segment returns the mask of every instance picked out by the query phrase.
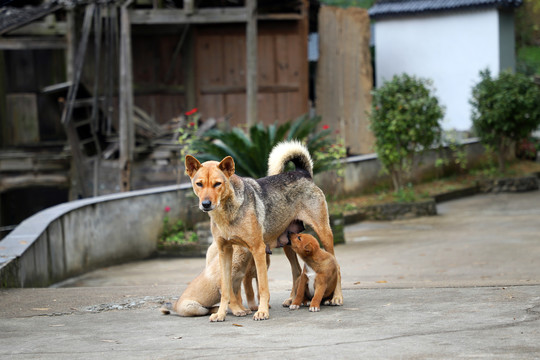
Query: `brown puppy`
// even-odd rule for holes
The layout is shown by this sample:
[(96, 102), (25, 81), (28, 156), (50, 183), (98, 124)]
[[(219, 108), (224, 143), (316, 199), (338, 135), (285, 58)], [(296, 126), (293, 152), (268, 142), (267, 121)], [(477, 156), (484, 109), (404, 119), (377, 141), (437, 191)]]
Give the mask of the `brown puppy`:
[[(245, 314), (245, 310), (232, 301), (233, 291), (231, 273), (232, 265), (233, 245), (239, 245), (247, 248), (253, 256), (257, 272), (260, 301), (258, 311), (253, 315), (254, 320), (264, 320), (269, 318), (269, 295), (266, 256), (266, 250), (287, 243), (281, 241), (288, 229), (295, 226), (300, 221), (311, 226), (319, 236), (325, 248), (333, 255), (333, 237), (329, 222), (326, 200), (323, 191), (313, 183), (313, 162), (305, 146), (298, 142), (292, 141), (279, 144), (272, 150), (269, 159), (269, 176), (259, 179), (244, 178), (236, 175), (234, 160), (229, 155), (220, 162), (210, 160), (202, 164), (192, 156), (187, 155), (185, 162), (186, 172), (191, 179), (193, 189), (199, 200), (199, 208), (210, 215), (212, 233), (219, 250), (222, 290), (218, 313), (210, 315), (210, 321), (224, 321), (229, 307), (234, 314)], [(285, 246), (285, 252), (291, 264), (294, 284), (301, 272), (296, 255), (289, 246)], [(332, 302), (333, 306), (342, 304), (341, 282), (339, 278)], [(291, 161), (297, 170), (285, 172), (285, 167)], [(296, 290), (294, 286), (290, 297), (283, 304), (289, 306)]]
[[(216, 312), (217, 308), (216, 304), (220, 302), (220, 268), (218, 252), (216, 243), (212, 243), (207, 252), (205, 269), (191, 282), (178, 300), (173, 304), (169, 303), (165, 303), (160, 310), (165, 314), (169, 314), (171, 310), (183, 317), (200, 316)], [(252, 281), (256, 277), (255, 266), (251, 253), (245, 248), (238, 246), (233, 246), (232, 273), (232, 279), (234, 296), (231, 300), (235, 309), (239, 310), (246, 314), (252, 312), (242, 306), (241, 285), (243, 281), (248, 304), (251, 310), (257, 310), (257, 303), (255, 302)]]
[(322, 301), (332, 299), (338, 282), (339, 266), (333, 255), (320, 248), (317, 240), (312, 236), (308, 234), (295, 234), (293, 233), (289, 235), (292, 248), (304, 261), (304, 268), (298, 284), (296, 296), (289, 308), (294, 310), (300, 308), (300, 304), (306, 304), (311, 300), (309, 311), (314, 312), (320, 311), (320, 305)]

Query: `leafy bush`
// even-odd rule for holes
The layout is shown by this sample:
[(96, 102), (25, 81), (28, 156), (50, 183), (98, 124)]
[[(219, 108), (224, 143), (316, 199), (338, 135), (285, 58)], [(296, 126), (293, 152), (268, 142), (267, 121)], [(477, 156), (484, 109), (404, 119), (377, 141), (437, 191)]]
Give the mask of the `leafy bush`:
[(213, 160), (219, 161), (229, 155), (234, 158), (237, 175), (258, 178), (266, 176), (267, 172), (267, 162), (271, 150), (278, 142), (295, 139), (305, 143), (314, 161), (314, 174), (336, 168), (341, 165), (336, 160), (345, 157), (345, 150), (343, 142), (336, 142), (331, 136), (332, 131), (325, 125), (321, 131), (317, 131), (318, 124), (322, 121), (320, 117), (310, 117), (306, 115), (302, 115), (294, 121), (278, 125), (265, 126), (259, 123), (251, 127), (247, 134), (239, 128), (234, 128), (230, 131), (223, 131), (215, 129), (208, 131), (194, 143), (193, 147), (197, 154), (198, 159), (202, 161)]
[(431, 93), (431, 84), (429, 80), (417, 78), (406, 74), (394, 76), (391, 81), (384, 83), (381, 87), (374, 91), (370, 117), (371, 127), (376, 139), (375, 148), (383, 167), (390, 173), (396, 193), (402, 189), (405, 174), (410, 171), (415, 157), (418, 153), (439, 142), (441, 135), (441, 129), (439, 123), (445, 112)]
[(189, 229), (183, 221), (179, 220), (175, 223), (170, 223), (169, 214), (171, 208), (167, 205), (164, 210), (165, 214), (163, 221), (163, 229), (160, 237), (158, 241), (160, 245), (173, 244), (184, 244), (195, 243), (198, 241), (198, 237), (196, 233), (191, 229)]
[(518, 141), (530, 135), (540, 124), (540, 90), (527, 76), (520, 74), (514, 74), (508, 71), (501, 72), (497, 78), (492, 78), (489, 70), (480, 71), (481, 80), (473, 89), (471, 103), (472, 111), (473, 128), (484, 144), (495, 149), (498, 155), (499, 171), (503, 172), (506, 164), (505, 157), (509, 152), (510, 148), (514, 141)]

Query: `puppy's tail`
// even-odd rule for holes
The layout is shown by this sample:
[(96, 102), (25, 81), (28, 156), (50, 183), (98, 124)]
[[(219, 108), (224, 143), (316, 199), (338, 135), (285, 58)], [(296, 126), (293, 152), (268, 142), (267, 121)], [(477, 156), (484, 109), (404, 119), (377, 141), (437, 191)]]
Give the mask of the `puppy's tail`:
[(313, 178), (313, 162), (308, 150), (303, 144), (295, 140), (278, 143), (273, 149), (270, 154), (268, 162), (268, 176), (276, 175), (284, 172), (286, 164), (290, 161), (294, 164), (297, 170), (306, 170)]

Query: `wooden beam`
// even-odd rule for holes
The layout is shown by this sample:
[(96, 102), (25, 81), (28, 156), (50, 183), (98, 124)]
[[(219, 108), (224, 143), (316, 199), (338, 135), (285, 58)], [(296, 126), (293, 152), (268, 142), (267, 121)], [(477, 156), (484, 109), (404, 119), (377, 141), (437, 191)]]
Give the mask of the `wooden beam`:
[(243, 7), (236, 7), (232, 8), (216, 8), (198, 9), (191, 13), (186, 10), (180, 9), (137, 9), (129, 11), (130, 20), (132, 25), (153, 25), (176, 24), (198, 24), (221, 23), (243, 23), (247, 22), (247, 10)]
[(81, 40), (78, 46), (74, 67), (73, 79), (71, 81), (71, 86), (69, 89), (66, 102), (66, 106), (62, 115), (62, 123), (66, 124), (71, 121), (72, 111), (72, 104), (76, 97), (84, 63), (88, 42), (91, 27), (95, 9), (95, 4), (91, 4), (86, 7), (81, 38)]
[(120, 87), (120, 97), (119, 101), (120, 113), (120, 127), (119, 131), (120, 139), (120, 167), (121, 171), (120, 178), (120, 185), (121, 191), (129, 191), (131, 188), (131, 169), (133, 158), (134, 144), (133, 101), (132, 57), (131, 42), (131, 31), (130, 16), (128, 7), (131, 1), (129, 1), (121, 7), (120, 14)]
[(74, 71), (73, 72), (75, 53), (76, 43), (76, 39), (75, 18), (74, 9), (66, 10), (66, 39), (65, 39), (67, 47), (65, 52), (66, 62), (66, 77), (67, 81), (73, 81), (73, 77)]
[(6, 37), (0, 37), (0, 50), (28, 50), (51, 49), (64, 49), (67, 47), (66, 42), (63, 38), (24, 37), (10, 38)]
[(248, 128), (256, 124), (258, 119), (257, 95), (258, 91), (257, 76), (258, 65), (257, 56), (257, 0), (246, 0), (246, 4), (248, 17), (246, 27), (246, 60), (247, 64), (246, 71), (246, 123)]
[(67, 30), (67, 22), (56, 22), (52, 24), (45, 22), (42, 21), (38, 22), (34, 22), (17, 29), (10, 32), (10, 35), (25, 36), (34, 36), (38, 35), (43, 36), (58, 36), (65, 35)]
[(0, 192), (6, 192), (4, 191), (20, 188), (26, 188), (32, 186), (42, 186), (65, 187), (69, 187), (69, 176), (66, 174), (29, 174), (27, 175), (11, 176), (7, 176), (0, 179)]
[(305, 17), (304, 16), (303, 14), (291, 13), (283, 13), (279, 14), (258, 14), (257, 17), (258, 20), (262, 20), (271, 21), (269, 20), (278, 21), (284, 21), (291, 20), (296, 21), (301, 20)]
[[(214, 85), (212, 86), (205, 86), (200, 89), (200, 93), (204, 95), (215, 94), (237, 94), (246, 93), (246, 86), (240, 85), (237, 86), (231, 85), (218, 86)], [(300, 85), (296, 84), (279, 84), (275, 85), (264, 85), (258, 87), (258, 93), (273, 93), (292, 92), (296, 92), (300, 90)]]

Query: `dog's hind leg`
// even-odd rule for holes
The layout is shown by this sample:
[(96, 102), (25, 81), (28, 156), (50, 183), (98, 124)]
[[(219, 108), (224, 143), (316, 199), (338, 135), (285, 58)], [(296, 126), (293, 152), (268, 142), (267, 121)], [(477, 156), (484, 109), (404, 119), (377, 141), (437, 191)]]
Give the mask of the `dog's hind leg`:
[(246, 298), (248, 306), (252, 311), (256, 311), (258, 310), (258, 306), (256, 301), (255, 300), (255, 296), (253, 288), (253, 277), (249, 273), (244, 277), (243, 281), (244, 291), (246, 295)]
[(302, 272), (298, 260), (296, 253), (292, 249), (289, 245), (284, 246), (284, 251), (291, 266), (292, 278), (293, 285), (291, 291), (289, 298), (285, 300), (282, 304), (283, 307), (289, 307), (296, 296), (297, 288), (298, 284), (298, 280)]

